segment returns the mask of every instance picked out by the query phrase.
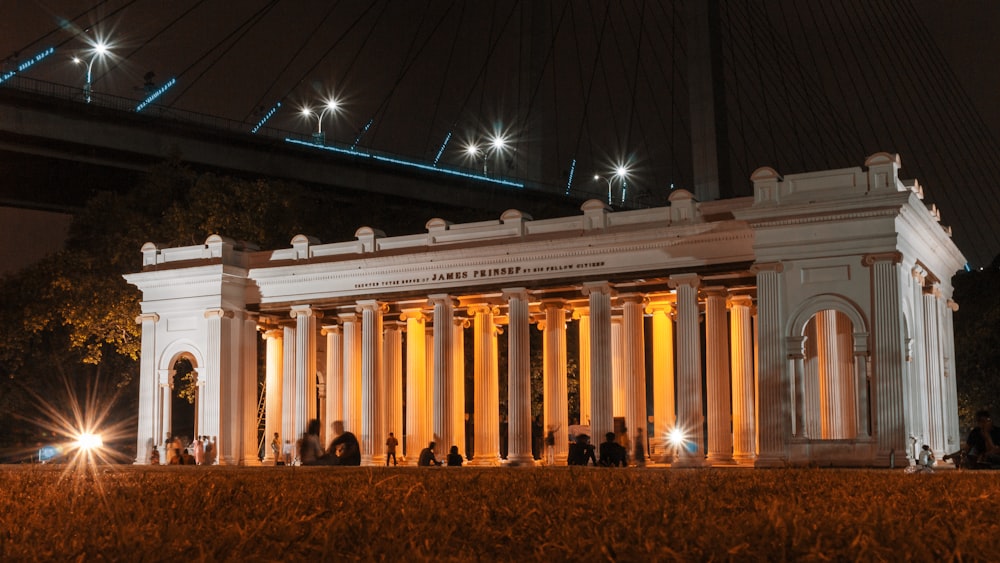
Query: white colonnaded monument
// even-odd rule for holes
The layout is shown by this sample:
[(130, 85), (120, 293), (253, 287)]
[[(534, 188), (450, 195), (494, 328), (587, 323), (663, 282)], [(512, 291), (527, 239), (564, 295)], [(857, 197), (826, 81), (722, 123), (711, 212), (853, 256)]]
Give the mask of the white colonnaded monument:
[[(556, 427), (556, 461), (565, 463), (568, 447), (567, 330), (579, 330), (580, 419), (600, 438), (622, 419), (628, 429), (649, 428), (649, 440), (662, 451), (668, 432), (682, 431), (688, 444), (671, 458), (673, 466), (736, 465), (763, 467), (793, 465), (884, 466), (914, 461), (913, 441), (929, 444), (938, 457), (959, 447), (950, 277), (966, 263), (935, 208), (922, 202), (922, 187), (899, 179), (900, 157), (877, 152), (858, 167), (783, 176), (766, 166), (752, 173), (753, 197), (699, 202), (686, 190), (674, 190), (666, 207), (615, 212), (598, 199), (585, 202), (577, 216), (538, 220), (512, 209), (494, 221), (457, 224), (431, 218), (424, 233), (390, 237), (371, 227), (358, 228), (355, 241), (326, 244), (298, 234), (287, 249), (263, 250), (213, 234), (202, 245), (174, 248), (142, 246), (142, 271), (124, 276), (143, 293), (137, 464), (148, 463), (153, 445), (162, 446), (169, 432), (175, 363), (185, 357), (194, 366), (197, 382), (195, 434), (217, 437), (219, 465), (273, 464), (269, 447), (260, 461), (258, 343), (265, 340), (264, 435), (295, 441), (317, 417), (325, 431), (335, 419), (360, 437), (363, 464), (384, 464), (385, 437), (390, 431), (399, 436), (411, 463), (431, 439), (443, 453), (455, 444), (478, 465), (531, 465), (530, 325), (544, 331), (544, 425)], [(507, 380), (507, 458), (500, 460), (499, 378)], [(473, 361), (465, 358), (465, 339), (472, 338)], [(465, 452), (466, 428), (472, 428), (472, 451)], [(500, 354), (506, 354), (507, 373), (499, 374)], [(466, 413), (466, 392), (474, 396), (472, 413)], [(466, 368), (473, 372), (473, 389), (466, 389)]]

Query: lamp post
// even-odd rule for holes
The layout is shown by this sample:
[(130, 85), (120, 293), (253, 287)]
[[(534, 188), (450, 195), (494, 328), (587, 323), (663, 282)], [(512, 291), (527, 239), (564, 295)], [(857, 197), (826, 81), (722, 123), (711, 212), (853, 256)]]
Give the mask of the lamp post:
[(483, 165), (483, 176), (488, 175), (488, 161), (490, 157), (505, 150), (507, 146), (507, 138), (501, 135), (497, 135), (489, 139), (486, 149), (480, 148), (476, 143), (472, 143), (466, 146), (466, 154), (473, 159), (478, 158), (482, 159)]
[(601, 180), (605, 181), (608, 187), (607, 196), (607, 202), (609, 206), (612, 205), (612, 179), (618, 178), (623, 184), (625, 180), (629, 170), (620, 164), (615, 170), (613, 175), (609, 178), (596, 174), (593, 177), (594, 181)]
[[(92, 81), (92, 70), (95, 61), (100, 58), (109, 53), (109, 45), (103, 41), (98, 41), (93, 46), (91, 58), (86, 63), (86, 70), (84, 90), (84, 96), (86, 103), (91, 103)], [(84, 64), (84, 60), (77, 56), (73, 58), (73, 62), (77, 64)]]
[(322, 123), (327, 113), (337, 111), (339, 108), (339, 102), (335, 99), (332, 98), (327, 100), (322, 110), (317, 114), (310, 108), (306, 107), (301, 110), (302, 115), (308, 118), (313, 115), (317, 115), (317, 131), (312, 135), (314, 141), (320, 144), (325, 144), (325, 135), (322, 130)]

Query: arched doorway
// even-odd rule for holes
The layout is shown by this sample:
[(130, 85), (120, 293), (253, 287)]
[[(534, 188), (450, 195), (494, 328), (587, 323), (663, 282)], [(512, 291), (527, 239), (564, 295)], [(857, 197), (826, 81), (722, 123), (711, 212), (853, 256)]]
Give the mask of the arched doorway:
[(805, 368), (803, 385), (804, 395), (805, 429), (808, 436), (815, 439), (849, 439), (857, 437), (859, 425), (857, 414), (859, 406), (859, 378), (855, 368), (854, 333), (855, 329), (851, 320), (847, 315), (834, 309), (825, 309), (815, 313), (806, 324), (803, 331)]
[(171, 397), (171, 414), (169, 431), (171, 436), (180, 437), (185, 446), (195, 438), (197, 428), (196, 420), (199, 388), (197, 372), (191, 357), (184, 355), (176, 360), (172, 366)]

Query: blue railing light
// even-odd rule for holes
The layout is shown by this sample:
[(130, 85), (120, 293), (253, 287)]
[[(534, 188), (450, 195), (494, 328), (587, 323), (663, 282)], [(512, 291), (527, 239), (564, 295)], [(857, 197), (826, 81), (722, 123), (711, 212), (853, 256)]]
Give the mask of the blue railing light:
[(449, 142), (452, 137), (452, 133), (453, 132), (449, 131), (446, 136), (442, 144), (439, 149), (433, 162), (434, 165), (437, 166)]
[(285, 138), (285, 142), (325, 150), (360, 158), (365, 158), (431, 172), (438, 173), (470, 179), (483, 182), (518, 188), (525, 188), (524, 183), (501, 178), (493, 178), (485, 175), (452, 168), (443, 168), (422, 162), (415, 161), (399, 157), (360, 151), (353, 148), (343, 148), (315, 143), (291, 138)]
[(136, 106), (135, 112), (140, 112), (142, 111), (171, 87), (176, 84), (176, 78), (172, 78), (151, 94), (143, 101)]
[(574, 176), (576, 164), (576, 158), (572, 159), (572, 160), (569, 172), (568, 177), (565, 193), (564, 195), (569, 195), (571, 188)]
[(38, 62), (55, 52), (55, 47), (49, 47), (33, 57), (21, 63), (16, 70), (12, 70), (0, 75), (0, 84), (8, 80), (18, 73), (23, 72)]
[(275, 106), (273, 106), (255, 126), (251, 129), (251, 133), (254, 134), (263, 126), (265, 122), (271, 118), (277, 111), (281, 106), (281, 102), (277, 102)]
[(370, 118), (366, 124), (359, 132), (351, 146), (352, 150), (356, 148), (364, 134), (368, 131), (372, 124), (373, 124), (374, 118)]

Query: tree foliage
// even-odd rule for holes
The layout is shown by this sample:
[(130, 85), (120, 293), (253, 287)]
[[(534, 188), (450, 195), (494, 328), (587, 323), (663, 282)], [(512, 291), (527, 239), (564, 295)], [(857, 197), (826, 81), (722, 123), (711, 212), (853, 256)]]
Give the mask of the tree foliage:
[(963, 428), (971, 428), (976, 410), (987, 409), (996, 415), (1000, 413), (1000, 291), (1000, 270), (994, 268), (986, 270), (962, 273), (954, 278), (954, 297), (960, 308), (954, 314), (956, 372), (956, 384), (958, 392), (959, 412)]

